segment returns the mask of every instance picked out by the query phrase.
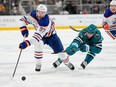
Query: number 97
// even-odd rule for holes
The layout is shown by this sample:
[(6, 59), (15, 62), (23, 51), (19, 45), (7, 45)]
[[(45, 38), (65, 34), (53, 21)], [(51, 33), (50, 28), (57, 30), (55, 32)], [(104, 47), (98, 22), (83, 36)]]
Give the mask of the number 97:
[(43, 33), (46, 29), (45, 28), (41, 26), (39, 30), (40, 31)]

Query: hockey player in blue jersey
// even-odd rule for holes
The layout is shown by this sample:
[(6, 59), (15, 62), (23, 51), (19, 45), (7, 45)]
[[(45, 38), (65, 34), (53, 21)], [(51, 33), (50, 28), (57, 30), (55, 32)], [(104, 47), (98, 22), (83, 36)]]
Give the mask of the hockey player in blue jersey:
[(105, 13), (104, 14), (103, 23), (103, 27), (107, 33), (112, 39), (116, 39), (116, 0), (112, 0), (110, 3), (110, 7), (106, 9)]
[(28, 15), (24, 16), (20, 19), (20, 28), (21, 32), (24, 37), (28, 37), (29, 33), (28, 28), (27, 30), (27, 25), (30, 24), (32, 24), (33, 25), (35, 29), (35, 33), (34, 33), (33, 37), (28, 40), (26, 40), (19, 44), (19, 48), (22, 49), (24, 49), (32, 44), (34, 45), (34, 56), (36, 60), (36, 66), (35, 71), (40, 71), (41, 69), (42, 64), (43, 52), (43, 45), (46, 44), (48, 45), (53, 49), (54, 53), (58, 53), (58, 58), (60, 58), (60, 62), (62, 62), (72, 70), (74, 70), (74, 68), (73, 64), (69, 62), (69, 58), (67, 54), (62, 52), (64, 49), (62, 43), (60, 39), (57, 35), (55, 28), (55, 23), (52, 21), (50, 19), (47, 13), (47, 9), (46, 5), (40, 4), (39, 6), (38, 4), (37, 10), (35, 10), (31, 11)]
[[(87, 54), (84, 60), (81, 64), (82, 69), (85, 69), (88, 64), (93, 60), (97, 53), (98, 54), (100, 53), (102, 49), (102, 45), (103, 37), (102, 37), (100, 32), (95, 25), (92, 24), (90, 25), (86, 28), (81, 31), (80, 32), (78, 35), (73, 41), (70, 45), (70, 47), (69, 45), (66, 49), (66, 53), (69, 55), (72, 55), (76, 53), (77, 51), (86, 52), (87, 52)], [(60, 59), (56, 60), (59, 61), (59, 60)]]

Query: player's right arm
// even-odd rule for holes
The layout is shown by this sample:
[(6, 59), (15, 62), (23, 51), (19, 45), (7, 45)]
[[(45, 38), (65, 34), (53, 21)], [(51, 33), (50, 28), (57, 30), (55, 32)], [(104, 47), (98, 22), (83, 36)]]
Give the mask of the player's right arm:
[(29, 32), (28, 34), (27, 24), (28, 25), (29, 24), (33, 24), (35, 21), (34, 22), (31, 16), (30, 16), (32, 12), (34, 15), (35, 11), (33, 11), (29, 13), (28, 14), (21, 17), (20, 20), (20, 28), (22, 35), (28, 37)]
[(22, 16), (20, 20), (20, 28), (22, 36), (27, 37), (28, 37), (29, 33), (27, 27), (28, 23), (29, 25), (28, 19), (28, 15), (26, 16)]

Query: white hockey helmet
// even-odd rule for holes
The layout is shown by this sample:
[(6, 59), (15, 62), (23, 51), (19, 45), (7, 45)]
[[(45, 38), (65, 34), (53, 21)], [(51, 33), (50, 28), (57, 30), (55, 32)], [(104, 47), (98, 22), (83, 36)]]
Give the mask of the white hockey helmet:
[(42, 4), (41, 4), (37, 6), (37, 11), (41, 11), (47, 13), (47, 9), (46, 5)]
[(112, 0), (110, 3), (110, 5), (116, 5), (116, 0)]

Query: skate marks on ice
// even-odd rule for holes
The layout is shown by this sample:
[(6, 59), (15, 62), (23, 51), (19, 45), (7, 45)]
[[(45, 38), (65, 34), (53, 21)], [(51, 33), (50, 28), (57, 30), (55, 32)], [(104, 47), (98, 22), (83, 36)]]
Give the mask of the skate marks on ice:
[[(34, 71), (35, 67), (35, 65), (33, 57), (33, 53), (31, 49), (31, 48), (26, 49), (23, 53), (15, 76), (13, 80), (9, 79), (12, 75), (16, 63), (18, 52), (19, 54), (19, 49), (17, 49), (19, 43), (22, 39), (20, 38), (20, 41), (19, 40), (17, 41), (15, 36), (20, 37), (20, 35), (20, 33), (11, 31), (7, 32), (6, 31), (1, 33), (0, 34), (1, 38), (2, 37), (0, 40), (1, 40), (0, 48), (1, 46), (0, 53), (0, 87), (110, 87), (115, 87), (116, 85), (116, 63), (116, 58), (115, 51), (116, 53), (115, 46), (116, 48), (115, 42), (109, 39), (105, 39), (105, 40), (102, 53), (96, 56), (95, 60), (84, 70), (78, 70), (78, 64), (80, 64), (84, 58), (85, 56), (82, 55), (82, 53), (76, 55), (71, 57), (71, 61), (74, 65), (75, 66), (75, 70), (72, 71), (69, 69), (63, 64), (58, 67), (59, 68), (54, 68), (53, 69), (52, 64), (57, 58), (57, 56), (55, 55), (51, 55), (51, 50), (45, 49), (45, 55), (43, 60), (43, 64), (41, 72), (36, 72)], [(58, 31), (58, 33), (62, 40), (64, 44), (66, 44), (65, 48), (66, 47), (67, 47), (74, 37), (77, 36), (77, 33), (72, 32), (74, 31), (67, 31), (69, 30), (65, 31)], [(64, 36), (65, 36), (68, 34), (73, 35), (66, 41)], [(21, 80), (22, 75), (26, 77), (26, 80), (24, 81)], [(4, 39), (3, 40), (2, 34), (3, 35), (6, 35)], [(6, 42), (10, 43), (10, 47), (7, 43)], [(67, 34), (65, 35), (64, 34), (65, 32)], [(6, 55), (7, 53), (7, 57)]]
[[(97, 86), (102, 87), (106, 87), (108, 86), (104, 85), (105, 82), (110, 81), (110, 83), (115, 84), (116, 76), (115, 71), (116, 73), (116, 67), (112, 65), (108, 66), (100, 66), (95, 64), (89, 66), (84, 70), (78, 70), (78, 66), (75, 65), (75, 70), (71, 70), (63, 64), (57, 68), (53, 68), (52, 65), (52, 64), (47, 67), (47, 65), (43, 66), (41, 72), (36, 72), (34, 71), (35, 63), (21, 63), (20, 66), (19, 66), (15, 76), (12, 81), (10, 78), (10, 77), (12, 74), (12, 73), (14, 66), (15, 65), (11, 64), (0, 65), (0, 70), (1, 68), (0, 75), (0, 87), (39, 87), (50, 87), (48, 86), (55, 87), (60, 87), (58, 86), (65, 87), (78, 87), (76, 86), (83, 87), (97, 87)], [(26, 80), (24, 81), (21, 80), (21, 77), (24, 76), (26, 77)], [(99, 84), (98, 86), (98, 83), (102, 83), (104, 84)], [(92, 83), (89, 81), (93, 81)], [(111, 87), (115, 87), (114, 85)]]

